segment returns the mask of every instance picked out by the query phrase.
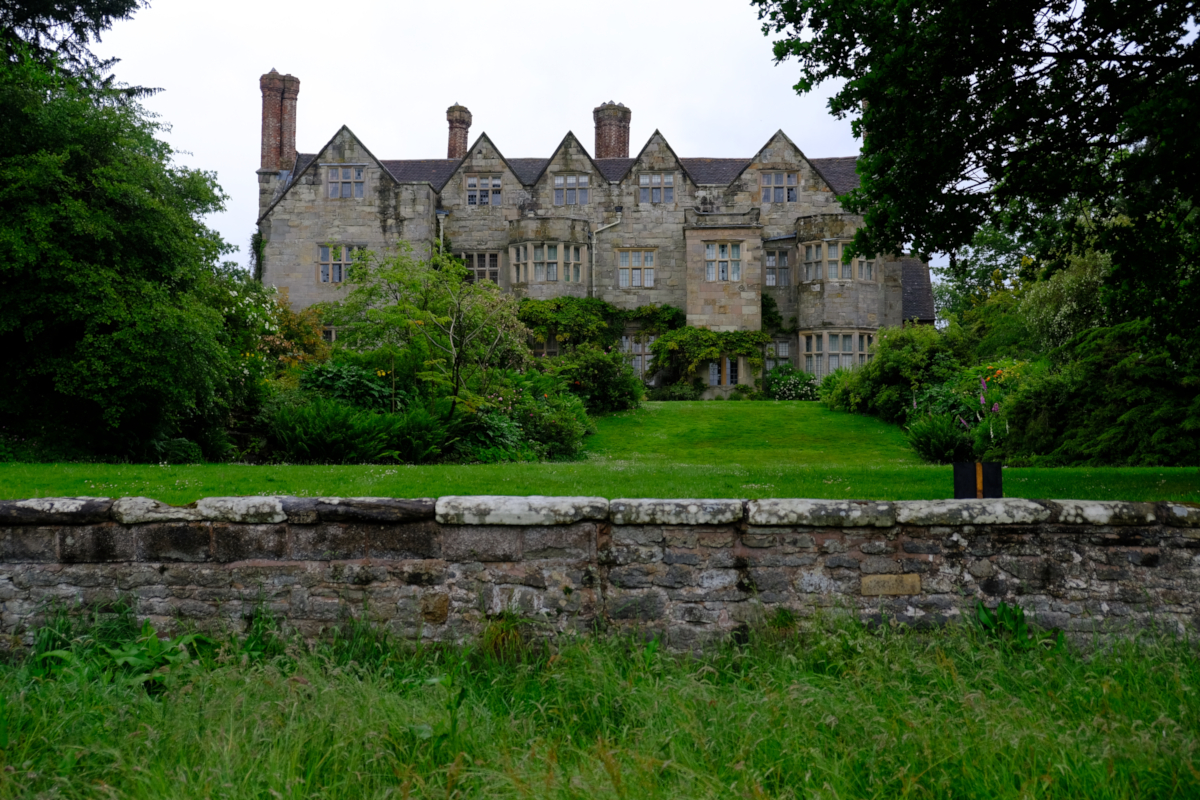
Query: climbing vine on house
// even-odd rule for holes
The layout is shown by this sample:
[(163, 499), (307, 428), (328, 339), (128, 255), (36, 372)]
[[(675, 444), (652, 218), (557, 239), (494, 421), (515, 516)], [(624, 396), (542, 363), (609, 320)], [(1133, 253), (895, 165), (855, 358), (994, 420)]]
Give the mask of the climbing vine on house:
[(687, 314), (681, 309), (667, 305), (645, 305), (632, 310), (623, 310), (605, 301), (595, 298), (560, 297), (545, 300), (527, 299), (522, 301), (518, 314), (520, 319), (531, 331), (538, 341), (545, 342), (551, 337), (571, 348), (583, 343), (591, 343), (607, 348), (618, 344), (627, 323), (638, 323), (645, 334), (658, 335), (684, 326)]
[(668, 377), (668, 382), (689, 382), (699, 377), (703, 366), (724, 357), (745, 357), (751, 374), (758, 375), (764, 366), (763, 347), (772, 340), (770, 334), (762, 331), (714, 331), (704, 328), (684, 327), (661, 334), (650, 346), (653, 357), (651, 369), (655, 371), (663, 370)]

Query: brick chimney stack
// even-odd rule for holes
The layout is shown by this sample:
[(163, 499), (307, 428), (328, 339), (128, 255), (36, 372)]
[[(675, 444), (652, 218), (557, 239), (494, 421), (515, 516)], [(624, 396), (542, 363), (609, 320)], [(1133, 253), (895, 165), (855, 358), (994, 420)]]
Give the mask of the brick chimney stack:
[(280, 169), (293, 169), (297, 156), (296, 139), (297, 115), (297, 100), (301, 80), (289, 74), (282, 77), (283, 85), (280, 124), (281, 128), (280, 139)]
[(595, 125), (595, 159), (629, 158), (629, 127), (632, 111), (621, 104), (610, 101), (595, 108), (593, 114)]
[(260, 170), (275, 172), (291, 168), (296, 159), (296, 111), (300, 80), (290, 75), (281, 75), (273, 69), (259, 78), (262, 95), (261, 161)]
[(467, 108), (456, 103), (447, 109), (447, 120), (449, 124), (448, 158), (459, 160), (466, 156), (468, 148), (468, 133), (473, 117)]

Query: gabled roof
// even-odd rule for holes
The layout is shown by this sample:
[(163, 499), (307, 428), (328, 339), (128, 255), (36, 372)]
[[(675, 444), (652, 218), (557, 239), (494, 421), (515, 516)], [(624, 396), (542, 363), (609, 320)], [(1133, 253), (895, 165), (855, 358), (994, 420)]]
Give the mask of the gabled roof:
[(935, 319), (935, 309), (928, 265), (915, 258), (903, 257), (900, 261), (902, 269), (902, 317), (905, 322), (916, 318), (919, 322), (932, 324)]
[(809, 159), (809, 162), (826, 181), (836, 195), (841, 195), (859, 187), (860, 183), (856, 170), (857, 156)]
[[(762, 153), (762, 149), (752, 158), (679, 158), (661, 133), (655, 130), (636, 158), (593, 159), (584, 147), (584, 152), (604, 178), (611, 182), (619, 182), (626, 176), (657, 134), (695, 185), (729, 185)], [(439, 193), (467, 158), (461, 159), (424, 159), (390, 160), (377, 162), (397, 181), (403, 183), (427, 182)], [(809, 159), (796, 148), (838, 196), (859, 187), (860, 181), (855, 169), (857, 156)], [(524, 186), (532, 185), (539, 180), (553, 158), (573, 134), (569, 131), (550, 158), (506, 158), (484, 132), (467, 152), (472, 152), (485, 138)], [(318, 154), (298, 154), (288, 185), (272, 204), (277, 203), (295, 181), (316, 159)], [(764, 145), (764, 149), (778, 136), (795, 146), (783, 131), (779, 131)]]
[(712, 184), (727, 185), (737, 178), (746, 167), (751, 163), (751, 159), (721, 158), (680, 158), (680, 163), (691, 176), (695, 184)]

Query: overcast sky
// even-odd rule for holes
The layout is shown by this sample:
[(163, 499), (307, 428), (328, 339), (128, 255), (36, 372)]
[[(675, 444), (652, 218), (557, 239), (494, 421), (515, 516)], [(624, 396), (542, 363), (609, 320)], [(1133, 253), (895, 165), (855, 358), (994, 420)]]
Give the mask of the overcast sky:
[(472, 141), (485, 130), (506, 157), (547, 157), (569, 129), (591, 150), (594, 142), (592, 108), (609, 99), (631, 107), (631, 156), (659, 128), (681, 157), (750, 157), (781, 127), (809, 157), (848, 156), (859, 151), (848, 120), (836, 120), (826, 111), (832, 84), (802, 99), (791, 88), (799, 76), (795, 64), (774, 65), (771, 46), (747, 0), (611, 0), (595, 3), (531, 0), (431, 2), (356, 0), (317, 3), (306, 0), (155, 0), (130, 20), (117, 23), (94, 49), (99, 55), (121, 58), (115, 73), (125, 83), (163, 88), (144, 104), (172, 127), (167, 139), (182, 152), (180, 162), (215, 172), (229, 199), (226, 210), (208, 222), (240, 250), (235, 257), (243, 265), (256, 217), (261, 111), (258, 77), (273, 68), (299, 77), (297, 145), (300, 152), (314, 152), (346, 123), (379, 158), (446, 158), (446, 108), (457, 101), (473, 112)]

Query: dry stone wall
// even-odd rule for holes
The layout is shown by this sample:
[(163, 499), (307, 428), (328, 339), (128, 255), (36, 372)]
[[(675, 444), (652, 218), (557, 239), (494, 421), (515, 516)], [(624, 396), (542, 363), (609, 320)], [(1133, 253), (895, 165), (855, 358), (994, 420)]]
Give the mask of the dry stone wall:
[(690, 648), (758, 622), (783, 607), (801, 618), (822, 610), (928, 626), (958, 620), (978, 601), (1019, 603), (1040, 623), (1081, 637), (1155, 624), (1179, 631), (1193, 628), (1200, 610), (1200, 506), (1170, 503), (1002, 500), (899, 502), (800, 500), (672, 500), (488, 496), (429, 499), (248, 497), (204, 499), (188, 507), (171, 507), (145, 498), (55, 498), (0, 502), (0, 630), (11, 644), (25, 639), (50, 600), (101, 607), (125, 598), (164, 631), (181, 624), (237, 630), (259, 609), (310, 637), (359, 615), (410, 639), (457, 640), (476, 635), (489, 617), (507, 611), (538, 619), (546, 633), (607, 627), (662, 635), (674, 647)]

